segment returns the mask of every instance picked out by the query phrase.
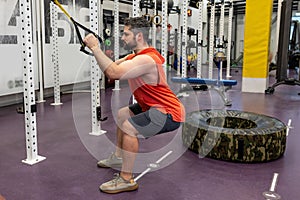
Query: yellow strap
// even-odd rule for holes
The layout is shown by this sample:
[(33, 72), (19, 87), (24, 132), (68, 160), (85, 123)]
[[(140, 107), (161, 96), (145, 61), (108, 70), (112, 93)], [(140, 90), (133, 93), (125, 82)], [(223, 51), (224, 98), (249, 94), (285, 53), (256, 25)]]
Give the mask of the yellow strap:
[(59, 0), (53, 0), (53, 1), (64, 13), (70, 20), (71, 18), (71, 17), (68, 13), (62, 6), (58, 1)]

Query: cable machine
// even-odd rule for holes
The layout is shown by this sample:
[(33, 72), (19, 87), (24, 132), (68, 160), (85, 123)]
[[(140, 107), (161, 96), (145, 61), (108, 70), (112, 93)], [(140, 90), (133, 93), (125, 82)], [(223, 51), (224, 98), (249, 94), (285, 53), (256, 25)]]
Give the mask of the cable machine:
[[(218, 65), (219, 70), (218, 75), (219, 79), (223, 79), (222, 75), (223, 61), (227, 61), (226, 70), (226, 77), (229, 78), (231, 77), (230, 72), (231, 49), (232, 37), (232, 29), (233, 7), (233, 0), (228, 1), (222, 0), (217, 2), (213, 0), (208, 3), (210, 7), (210, 18), (209, 25), (210, 23), (209, 36), (209, 74), (208, 76), (210, 79), (213, 78), (213, 69), (214, 61), (216, 61)], [(225, 33), (224, 35), (225, 30), (224, 26), (225, 22), (225, 9), (228, 8), (228, 26), (227, 39), (225, 39)], [(216, 13), (220, 11), (220, 16), (217, 22), (220, 26), (219, 26), (217, 31), (218, 36), (215, 35), (215, 29)]]
[[(181, 77), (172, 77), (171, 80), (176, 83), (181, 83), (183, 87), (180, 91), (180, 95), (185, 96), (184, 92), (190, 90), (190, 88), (184, 87), (187, 82), (194, 85), (192, 88), (203, 90), (207, 90), (209, 85), (209, 89), (212, 89), (218, 92), (224, 102), (225, 106), (231, 106), (231, 101), (227, 98), (226, 91), (232, 87), (232, 86), (237, 84), (237, 80), (223, 80), (221, 74), (221, 69), (218, 74), (218, 78), (213, 78), (213, 68), (214, 60), (221, 63), (225, 59), (227, 58), (223, 51), (220, 57), (218, 54), (223, 50), (226, 49), (226, 43), (229, 43), (224, 38), (224, 33), (225, 1), (216, 2), (212, 0), (207, 4), (210, 6), (209, 37), (209, 61), (208, 78), (201, 78), (201, 66), (202, 60), (198, 58), (197, 74), (197, 78), (187, 77), (186, 70), (186, 60), (184, 59), (186, 55), (186, 41), (184, 36), (182, 42), (183, 49), (182, 52), (182, 68), (183, 72)], [(198, 45), (197, 52), (201, 54), (201, 47), (203, 47), (202, 32), (202, 9), (201, 2), (198, 2), (199, 15), (198, 30), (197, 39)], [(220, 5), (221, 10), (220, 21), (221, 25), (218, 37), (215, 36), (215, 23), (216, 5)], [(183, 3), (183, 24), (184, 24), (182, 33), (186, 36), (186, 32), (185, 26), (187, 26), (187, 20), (184, 15), (185, 12), (187, 15), (187, 10), (185, 10), (185, 3)], [(194, 35), (194, 30), (188, 32), (193, 32)], [(230, 18), (233, 15), (229, 15)], [(215, 49), (218, 51), (215, 53)]]
[(281, 11), (280, 23), (279, 36), (278, 48), (277, 59), (277, 65), (276, 76), (277, 82), (270, 87), (268, 87), (265, 91), (266, 94), (273, 94), (275, 90), (276, 87), (283, 84), (288, 85), (296, 85), (300, 86), (300, 81), (293, 78), (288, 77), (287, 71), (288, 65), (288, 59), (290, 40), (291, 19), (292, 17), (292, 6), (293, 1), (291, 0), (282, 0)]

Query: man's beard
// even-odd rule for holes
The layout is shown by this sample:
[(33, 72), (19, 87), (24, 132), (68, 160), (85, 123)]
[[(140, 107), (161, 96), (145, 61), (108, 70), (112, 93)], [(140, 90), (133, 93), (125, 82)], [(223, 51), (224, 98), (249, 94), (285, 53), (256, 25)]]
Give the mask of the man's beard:
[(134, 50), (135, 49), (137, 45), (136, 41), (132, 41), (134, 42), (126, 43), (124, 41), (123, 45), (124, 43), (123, 48), (126, 50)]

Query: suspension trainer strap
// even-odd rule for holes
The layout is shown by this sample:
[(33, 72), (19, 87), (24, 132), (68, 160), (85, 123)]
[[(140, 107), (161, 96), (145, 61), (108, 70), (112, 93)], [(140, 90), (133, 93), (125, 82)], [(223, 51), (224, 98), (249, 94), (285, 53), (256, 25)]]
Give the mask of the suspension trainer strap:
[(84, 30), (89, 33), (93, 34), (99, 41), (101, 43), (105, 42), (104, 41), (104, 39), (91, 30), (74, 20), (70, 15), (62, 6), (58, 1), (59, 0), (52, 0), (52, 2), (58, 6), (62, 11), (69, 19), (73, 24), (75, 28), (76, 34), (78, 38), (81, 45), (80, 51), (81, 51), (88, 55), (93, 55), (93, 54), (89, 52), (84, 48), (86, 47), (85, 43), (84, 43), (81, 35), (79, 29), (80, 28)]

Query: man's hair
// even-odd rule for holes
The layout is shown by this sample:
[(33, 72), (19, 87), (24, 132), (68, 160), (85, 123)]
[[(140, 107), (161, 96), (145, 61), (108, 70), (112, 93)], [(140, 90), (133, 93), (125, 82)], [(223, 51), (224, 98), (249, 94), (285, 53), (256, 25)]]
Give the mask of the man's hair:
[(126, 18), (124, 21), (124, 25), (129, 27), (130, 30), (134, 32), (134, 34), (136, 34), (140, 32), (142, 32), (144, 39), (147, 41), (149, 37), (149, 33), (150, 29), (151, 26), (149, 22), (146, 18), (142, 17), (129, 17), (131, 18)]

